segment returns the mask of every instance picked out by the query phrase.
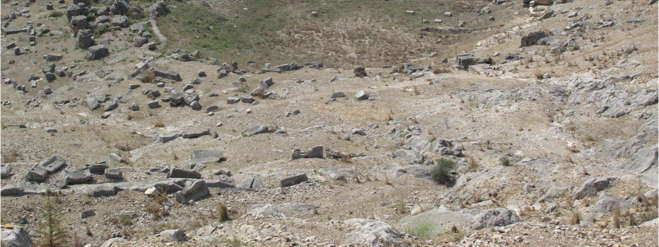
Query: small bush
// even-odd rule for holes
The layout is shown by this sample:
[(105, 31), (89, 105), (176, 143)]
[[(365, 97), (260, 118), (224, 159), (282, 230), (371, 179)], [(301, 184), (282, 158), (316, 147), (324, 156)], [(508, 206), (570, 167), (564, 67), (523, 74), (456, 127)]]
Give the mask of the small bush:
[(500, 158), (500, 164), (503, 166), (512, 166), (512, 163), (509, 158), (504, 156), (505, 157)]
[(2, 162), (5, 163), (11, 163), (16, 162), (18, 158), (21, 155), (14, 149), (12, 149), (7, 152), (2, 154)]
[(155, 73), (152, 71), (145, 71), (142, 79), (143, 83), (153, 83), (155, 80)]
[(436, 164), (431, 171), (431, 176), (434, 181), (440, 184), (448, 186), (452, 186), (455, 182), (455, 178), (452, 173), (452, 171), (455, 167), (455, 162), (451, 160), (445, 159), (439, 159)]
[(119, 219), (119, 223), (124, 226), (131, 225), (133, 224), (132, 221), (131, 217), (128, 215), (120, 215)]
[(570, 221), (570, 224), (576, 225), (580, 224), (582, 218), (580, 212), (577, 211), (573, 211), (572, 214)]
[(469, 157), (468, 162), (468, 167), (470, 171), (476, 171), (478, 169), (479, 165), (477, 161), (472, 157)]
[(420, 224), (409, 227), (406, 231), (407, 232), (412, 235), (420, 238), (426, 240), (430, 240), (434, 238), (436, 234), (433, 234), (433, 227), (431, 224), (423, 223), (424, 224)]
[(91, 12), (87, 15), (87, 21), (91, 22), (95, 21), (96, 17), (95, 13)]
[(154, 127), (161, 128), (165, 127), (165, 125), (163, 121), (161, 120), (157, 120), (153, 123), (154, 125)]
[(407, 207), (404, 201), (402, 199), (395, 207), (396, 211), (400, 214), (403, 215), (408, 213)]
[(49, 17), (56, 17), (54, 18), (60, 17), (64, 15), (64, 13), (60, 11), (52, 11), (49, 15)]
[(111, 31), (111, 26), (107, 24), (101, 24), (103, 25), (98, 25), (94, 30), (94, 36), (97, 37), (98, 37), (104, 33)]
[(221, 203), (220, 203), (218, 207), (218, 221), (221, 223), (230, 220), (228, 213), (228, 210), (225, 204)]
[(39, 224), (38, 234), (39, 233), (43, 236), (38, 246), (51, 247), (66, 246), (65, 241), (67, 237), (66, 233), (61, 226), (61, 222), (58, 217), (59, 211), (56, 207), (57, 199), (54, 203), (51, 197), (55, 194), (49, 190), (46, 193), (46, 201), (43, 210), (44, 215), (42, 219), (39, 220), (43, 221)]

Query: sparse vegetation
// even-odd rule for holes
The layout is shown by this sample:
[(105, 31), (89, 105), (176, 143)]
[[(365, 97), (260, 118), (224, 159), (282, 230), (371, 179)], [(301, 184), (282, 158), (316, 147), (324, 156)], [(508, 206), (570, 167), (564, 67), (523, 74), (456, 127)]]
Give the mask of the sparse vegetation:
[(573, 212), (572, 210), (572, 215), (570, 220), (570, 224), (575, 225), (577, 225), (581, 223), (582, 216), (581, 215), (579, 211), (575, 210)]
[(150, 71), (147, 71), (143, 72), (143, 80), (142, 78), (143, 83), (153, 83), (155, 80), (155, 74), (154, 72), (149, 70)]
[(423, 223), (422, 224), (418, 224), (413, 226), (408, 227), (405, 231), (406, 232), (422, 239), (429, 240), (433, 239), (436, 236), (433, 232), (433, 227), (431, 224)]
[(169, 212), (166, 207), (165, 204), (168, 199), (166, 193), (159, 193), (154, 196), (153, 195), (153, 200), (147, 204), (146, 208), (146, 212), (150, 213), (152, 215), (152, 219), (156, 221), (157, 221), (169, 215)]
[(46, 197), (45, 204), (42, 209), (41, 208), (43, 215), (40, 219), (39, 225), (38, 232), (42, 237), (39, 242), (37, 246), (44, 247), (51, 247), (66, 246), (67, 233), (61, 226), (61, 221), (58, 216), (60, 212), (56, 204), (58, 200), (52, 198), (59, 196), (55, 193), (47, 189), (45, 197)]
[(451, 187), (455, 182), (455, 178), (452, 173), (455, 166), (455, 162), (451, 160), (442, 158), (436, 161), (436, 164), (431, 171), (431, 176), (433, 180), (439, 184), (445, 185)]
[(60, 11), (53, 11), (51, 12), (50, 12), (48, 16), (51, 17), (56, 18), (60, 17), (64, 15), (64, 13)]
[(225, 204), (221, 203), (220, 203), (217, 210), (218, 212), (218, 222), (222, 223), (226, 221), (230, 220), (228, 210)]
[(2, 162), (5, 163), (12, 163), (17, 161), (20, 156), (20, 155), (16, 149), (12, 149), (5, 152), (3, 152), (2, 155)]
[(400, 200), (395, 206), (395, 209), (398, 214), (404, 215), (408, 213), (408, 210), (404, 200)]
[(158, 128), (162, 128), (165, 127), (165, 123), (161, 120), (157, 120), (153, 122), (154, 127)]
[[(215, 57), (222, 61), (236, 61), (243, 64), (251, 60), (279, 63), (316, 61), (332, 66), (363, 63), (377, 65), (406, 62), (412, 57), (436, 51), (436, 41), (440, 34), (432, 32), (424, 32), (420, 36), (418, 30), (426, 26), (421, 20), (435, 18), (449, 9), (461, 9), (459, 4), (425, 1), (380, 1), (374, 0), (352, 1), (327, 1), (320, 4), (313, 2), (300, 2), (292, 4), (282, 0), (262, 1), (246, 1), (242, 8), (220, 7), (213, 4), (177, 4), (170, 14), (157, 20), (164, 35), (170, 39), (168, 46), (193, 50), (198, 49), (208, 57)], [(409, 15), (404, 12), (411, 8), (416, 9), (416, 15)], [(313, 17), (308, 14), (313, 10), (319, 14)]]
[(103, 34), (107, 32), (111, 31), (112, 27), (108, 24), (99, 24), (94, 30), (94, 37), (99, 37)]
[(506, 167), (511, 166), (512, 166), (512, 163), (510, 159), (506, 156), (503, 157), (499, 159), (501, 160), (499, 160), (501, 165)]

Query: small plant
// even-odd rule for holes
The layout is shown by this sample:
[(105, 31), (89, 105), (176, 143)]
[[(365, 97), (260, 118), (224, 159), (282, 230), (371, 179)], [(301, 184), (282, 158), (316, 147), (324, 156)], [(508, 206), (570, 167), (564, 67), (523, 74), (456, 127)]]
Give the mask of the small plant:
[(72, 239), (72, 243), (71, 246), (74, 247), (82, 247), (84, 246), (79, 237), (78, 237), (76, 232), (74, 232), (73, 235)]
[(67, 235), (60, 225), (61, 221), (58, 217), (59, 211), (56, 207), (52, 199), (53, 195), (56, 195), (52, 191), (48, 190), (46, 193), (46, 203), (43, 209), (44, 216), (41, 223), (39, 225), (38, 234), (39, 232), (42, 236), (41, 242), (38, 246), (49, 247), (65, 246), (65, 240), (67, 237)]
[(440, 184), (448, 186), (452, 186), (455, 182), (455, 178), (452, 173), (452, 172), (455, 167), (455, 162), (451, 160), (442, 158), (436, 161), (437, 163), (431, 171), (431, 176), (434, 181)]
[(167, 200), (167, 194), (165, 193), (158, 193), (153, 197), (153, 201), (147, 205), (146, 210), (146, 211), (152, 215), (153, 220), (159, 220), (169, 215), (169, 213), (167, 209), (164, 204)]
[(582, 218), (580, 212), (575, 210), (575, 211), (572, 212), (572, 215), (570, 220), (570, 224), (575, 225), (581, 224), (580, 223)]
[(469, 157), (468, 162), (468, 167), (470, 171), (476, 171), (478, 169), (479, 165), (477, 161), (472, 157)]
[(155, 73), (152, 71), (145, 71), (142, 78), (142, 82), (145, 83), (153, 83), (155, 80)]
[(437, 241), (442, 242), (454, 242), (459, 241), (464, 237), (464, 233), (460, 232), (460, 231), (456, 226), (452, 226), (450, 230), (450, 231), (437, 235), (438, 236), (434, 239)]
[(221, 242), (221, 246), (225, 246), (238, 247), (242, 246), (242, 241), (241, 243), (240, 239), (234, 238), (225, 238), (220, 241)]
[(433, 227), (432, 225), (427, 223), (422, 223), (424, 224), (418, 224), (413, 226), (407, 227), (409, 228), (405, 231), (412, 235), (413, 235), (422, 239), (429, 240), (433, 239), (436, 236), (433, 232)]
[(124, 226), (131, 225), (132, 225), (132, 220), (130, 216), (124, 214), (119, 216), (119, 220), (118, 220), (120, 224)]
[(500, 158), (500, 163), (502, 166), (506, 166), (507, 167), (512, 165), (512, 164), (510, 160), (507, 156), (503, 156), (505, 157)]
[(6, 152), (3, 152), (2, 157), (2, 162), (5, 163), (12, 163), (17, 161), (18, 157), (20, 157), (20, 154), (14, 149), (12, 149), (5, 153)]
[(49, 17), (53, 17), (55, 18), (60, 17), (64, 15), (64, 13), (60, 11), (51, 11), (53, 12), (49, 13)]
[(87, 16), (87, 21), (92, 22), (96, 19), (96, 17), (95, 13), (91, 12), (89, 12), (89, 14)]
[(230, 220), (228, 213), (228, 210), (225, 204), (221, 203), (218, 206), (218, 222), (221, 223)]
[(161, 128), (165, 127), (165, 125), (163, 121), (161, 120), (157, 120), (153, 122), (154, 126), (154, 127)]
[(238, 91), (244, 93), (248, 93), (249, 91), (249, 87), (246, 85), (238, 89)]
[(614, 212), (613, 217), (612, 222), (613, 220), (613, 226), (616, 228), (620, 228), (621, 226), (621, 213), (620, 208), (616, 206), (614, 209), (613, 214)]
[(101, 24), (103, 25), (98, 25), (94, 30), (94, 36), (97, 37), (101, 36), (104, 33), (111, 31), (111, 26), (107, 24)]
[(408, 212), (405, 202), (402, 200), (401, 200), (396, 204), (395, 208), (396, 212), (402, 215), (407, 214)]

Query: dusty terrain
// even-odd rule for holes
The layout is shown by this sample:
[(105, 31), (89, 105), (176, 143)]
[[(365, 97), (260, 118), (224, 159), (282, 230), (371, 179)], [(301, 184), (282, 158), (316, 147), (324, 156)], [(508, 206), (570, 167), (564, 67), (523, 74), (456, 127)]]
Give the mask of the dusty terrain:
[[(522, 1), (442, 1), (435, 10), (433, 1), (399, 1), (360, 12), (363, 4), (345, 0), (345, 11), (326, 1), (282, 5), (237, 1), (99, 1), (73, 8), (75, 1), (65, 0), (48, 7), (46, 2), (2, 1), (1, 217), (3, 246), (47, 246), (44, 221), (54, 215), (64, 234), (57, 246), (430, 246), (657, 246), (657, 235), (657, 85), (657, 3), (653, 1), (554, 1), (553, 5), (524, 6)], [(221, 28), (260, 25), (238, 34), (234, 31), (217, 31), (222, 35), (241, 35), (233, 38), (214, 37), (207, 24), (217, 21)], [(149, 20), (154, 20), (168, 41), (158, 39)], [(199, 8), (218, 16), (193, 19)], [(93, 46), (82, 45), (86, 28), (93, 37)], [(268, 40), (276, 23), (288, 28)], [(283, 21), (282, 12), (300, 22)], [(287, 6), (276, 14), (266, 8)]]

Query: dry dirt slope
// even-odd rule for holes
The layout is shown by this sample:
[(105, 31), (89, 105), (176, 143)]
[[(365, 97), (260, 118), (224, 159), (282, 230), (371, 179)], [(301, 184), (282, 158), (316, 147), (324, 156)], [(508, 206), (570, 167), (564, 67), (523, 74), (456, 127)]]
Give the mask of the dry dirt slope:
[[(657, 33), (657, 3), (623, 1), (603, 2), (585, 0), (536, 8), (546, 18), (534, 17), (518, 2), (499, 5), (489, 4), (498, 22), (500, 11), (518, 12), (516, 17), (488, 30), (488, 36), (459, 44), (479, 58), (492, 56), (494, 64), (474, 64), (466, 72), (441, 62), (446, 55), (409, 61), (415, 65), (390, 68), (365, 68), (366, 76), (360, 77), (351, 69), (301, 67), (292, 71), (270, 72), (261, 64), (218, 65), (189, 51), (149, 50), (150, 43), (135, 47), (136, 40), (149, 37), (149, 30), (140, 31), (142, 18), (113, 4), (93, 3), (95, 18), (87, 27), (96, 30), (103, 25), (103, 6), (109, 6), (110, 31), (93, 35), (94, 42), (109, 49), (109, 56), (90, 61), (84, 57), (96, 48), (79, 49), (66, 16), (71, 3), (57, 4), (49, 11), (45, 3), (2, 3), (3, 16), (23, 12), (13, 20), (3, 19), (2, 92), (2, 242), (8, 245), (14, 236), (28, 236), (34, 244), (46, 239), (39, 224), (44, 218), (46, 188), (59, 193), (55, 202), (63, 229), (68, 233), (64, 246), (75, 246), (75, 242), (99, 246), (158, 246), (166, 244), (185, 246), (323, 246), (332, 245), (395, 246), (452, 245), (507, 246), (552, 245), (657, 245)], [(44, 181), (36, 181), (37, 164), (53, 156), (61, 157), (67, 166), (48, 175)], [(519, 48), (521, 38), (534, 31), (547, 31), (547, 44)], [(220, 150), (221, 162), (216, 153), (207, 156), (214, 160), (200, 161), (192, 154), (199, 150)], [(8, 30), (24, 27), (32, 22), (36, 44), (30, 45), (31, 32), (8, 34)], [(144, 73), (131, 77), (139, 62), (148, 63)], [(221, 221), (222, 205), (227, 205), (230, 221)], [(267, 127), (265, 133), (248, 134), (255, 125)], [(47, 54), (63, 54), (60, 60), (46, 61)], [(122, 26), (122, 14), (134, 25)], [(55, 81), (47, 82), (47, 73), (55, 73)], [(14, 41), (20, 55), (7, 46)], [(300, 159), (296, 148), (309, 153)], [(164, 2), (173, 9), (180, 2)], [(43, 162), (46, 169), (57, 163)], [(322, 145), (320, 154), (311, 150)], [(65, 16), (51, 15), (60, 10)]]

